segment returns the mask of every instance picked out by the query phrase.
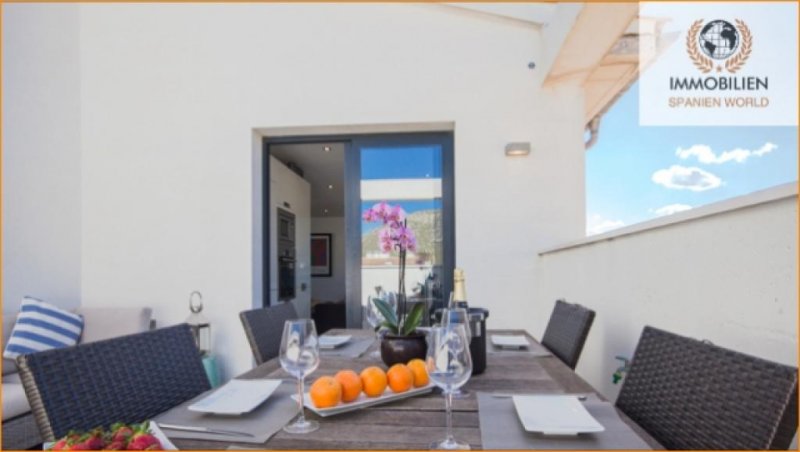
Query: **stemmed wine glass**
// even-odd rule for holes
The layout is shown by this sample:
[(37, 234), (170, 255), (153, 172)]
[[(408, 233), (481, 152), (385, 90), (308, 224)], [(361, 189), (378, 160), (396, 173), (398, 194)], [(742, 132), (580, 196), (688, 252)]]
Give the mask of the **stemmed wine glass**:
[[(366, 312), (367, 321), (375, 332), (377, 338), (380, 339), (381, 335), (381, 330), (377, 328), (384, 320), (384, 318), (378, 310), (374, 302), (374, 298), (370, 296), (365, 310)], [(380, 357), (380, 349), (374, 351), (369, 355), (372, 357)]]
[(431, 449), (470, 449), (469, 444), (458, 442), (452, 434), (452, 397), (454, 390), (466, 383), (472, 374), (472, 362), (469, 347), (469, 342), (462, 324), (451, 324), (431, 328), (429, 335), (429, 344), (426, 361), (426, 365), (431, 381), (444, 391), (446, 405), (446, 438), (442, 441), (431, 444)]
[(320, 360), (318, 338), (314, 322), (310, 319), (299, 319), (297, 320), (287, 320), (284, 325), (283, 333), (280, 348), (280, 362), (283, 369), (288, 373), (298, 379), (298, 394), (299, 414), (294, 422), (284, 427), (285, 432), (298, 434), (313, 432), (319, 428), (319, 422), (305, 419), (304, 410), (304, 378), (315, 370), (319, 366)]
[[(463, 308), (448, 308), (443, 311), (441, 323), (444, 326), (460, 324), (464, 326), (464, 329), (468, 346), (471, 342), (471, 331), (468, 311)], [(458, 398), (463, 398), (465, 397), (470, 393), (465, 389), (458, 388), (453, 393), (453, 397)]]

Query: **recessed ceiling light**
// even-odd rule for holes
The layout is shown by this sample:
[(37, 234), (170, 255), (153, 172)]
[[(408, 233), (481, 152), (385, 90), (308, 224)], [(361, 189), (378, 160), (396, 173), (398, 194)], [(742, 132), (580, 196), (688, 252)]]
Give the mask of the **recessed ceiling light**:
[(335, 187), (331, 184), (329, 184), (328, 187), (329, 190), (331, 190)]
[(324, 151), (326, 152), (330, 152), (331, 150), (332, 149), (328, 146), (324, 146)]

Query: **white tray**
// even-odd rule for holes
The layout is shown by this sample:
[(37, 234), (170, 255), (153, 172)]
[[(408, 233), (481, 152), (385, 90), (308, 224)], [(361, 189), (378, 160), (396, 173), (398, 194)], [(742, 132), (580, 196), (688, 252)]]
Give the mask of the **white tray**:
[(261, 379), (255, 380), (241, 380), (233, 379), (207, 396), (189, 406), (188, 410), (196, 412), (231, 415), (237, 415), (249, 412), (266, 400), (281, 384), (282, 380)]
[[(355, 401), (347, 403), (343, 402), (334, 407), (326, 408), (319, 408), (315, 407), (308, 393), (304, 393), (304, 404), (306, 408), (323, 417), (335, 415), (357, 410), (364, 408), (407, 398), (431, 392), (436, 385), (429, 383), (428, 385), (417, 388), (412, 388), (405, 392), (401, 393), (395, 393), (387, 387), (383, 395), (376, 397), (369, 398), (362, 392)], [(297, 394), (291, 397), (296, 401), (298, 398)]]
[(513, 400), (518, 416), (526, 431), (541, 433), (547, 435), (575, 435), (582, 433), (602, 432), (606, 429), (587, 411), (576, 395), (515, 395)]
[[(164, 450), (179, 450), (169, 439), (154, 421), (149, 422), (150, 433), (159, 440)], [(45, 442), (42, 446), (42, 450), (50, 450), (56, 442)]]

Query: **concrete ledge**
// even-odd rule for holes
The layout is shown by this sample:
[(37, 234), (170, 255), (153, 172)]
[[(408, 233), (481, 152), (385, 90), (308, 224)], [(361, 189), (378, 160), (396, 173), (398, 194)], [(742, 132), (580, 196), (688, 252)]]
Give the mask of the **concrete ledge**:
[(798, 196), (798, 182), (793, 182), (772, 187), (767, 189), (736, 197), (647, 221), (600, 234), (589, 236), (585, 238), (540, 251), (539, 256), (555, 253), (566, 250), (611, 240), (647, 231), (671, 226), (715, 215), (721, 214)]

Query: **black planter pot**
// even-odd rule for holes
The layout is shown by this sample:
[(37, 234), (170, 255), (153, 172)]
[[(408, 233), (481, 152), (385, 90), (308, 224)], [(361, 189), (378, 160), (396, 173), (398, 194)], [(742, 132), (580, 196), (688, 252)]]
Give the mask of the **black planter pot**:
[(419, 332), (415, 332), (407, 336), (401, 336), (390, 334), (385, 335), (381, 341), (381, 357), (383, 362), (390, 367), (395, 364), (400, 363), (406, 364), (414, 358), (425, 359), (427, 352), (427, 347), (426, 336)]

